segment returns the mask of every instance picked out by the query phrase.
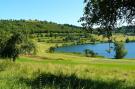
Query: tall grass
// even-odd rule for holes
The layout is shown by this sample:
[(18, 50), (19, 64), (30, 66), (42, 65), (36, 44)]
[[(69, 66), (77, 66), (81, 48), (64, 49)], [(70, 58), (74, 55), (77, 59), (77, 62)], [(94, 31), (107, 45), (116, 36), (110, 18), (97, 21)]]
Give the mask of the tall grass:
[(111, 68), (97, 67), (86, 65), (81, 64), (77, 65), (73, 65), (69, 64), (66, 65), (62, 64), (53, 64), (47, 63), (49, 64), (33, 63), (13, 63), (4, 61), (0, 61), (0, 89), (134, 89), (135, 87), (135, 77), (134, 79), (135, 75), (134, 76), (135, 71), (133, 70), (122, 70), (115, 68)]

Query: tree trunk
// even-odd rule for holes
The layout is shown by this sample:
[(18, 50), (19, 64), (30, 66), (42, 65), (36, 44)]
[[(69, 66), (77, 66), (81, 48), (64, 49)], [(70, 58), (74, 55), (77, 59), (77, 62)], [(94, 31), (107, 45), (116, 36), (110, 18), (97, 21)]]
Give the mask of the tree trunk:
[(14, 56), (13, 58), (13, 62), (15, 62), (16, 58)]

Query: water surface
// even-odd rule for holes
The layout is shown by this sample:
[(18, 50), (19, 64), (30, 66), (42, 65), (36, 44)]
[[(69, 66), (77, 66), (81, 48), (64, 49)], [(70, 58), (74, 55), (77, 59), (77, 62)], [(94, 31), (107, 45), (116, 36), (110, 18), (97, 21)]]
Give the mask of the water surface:
[[(109, 58), (114, 58), (115, 53), (114, 50), (114, 45), (115, 44), (111, 43), (111, 52), (110, 53), (106, 50), (109, 50), (109, 43), (101, 43), (99, 44), (93, 44), (95, 45), (89, 44), (79, 45), (69, 46), (57, 48), (56, 49), (55, 51), (60, 52), (75, 52), (84, 53), (84, 50), (87, 49), (93, 50), (93, 51), (97, 53), (101, 56), (103, 56)], [(128, 52), (126, 56), (124, 57), (127, 58), (135, 58), (135, 42), (130, 42), (132, 43), (125, 43), (125, 47)]]

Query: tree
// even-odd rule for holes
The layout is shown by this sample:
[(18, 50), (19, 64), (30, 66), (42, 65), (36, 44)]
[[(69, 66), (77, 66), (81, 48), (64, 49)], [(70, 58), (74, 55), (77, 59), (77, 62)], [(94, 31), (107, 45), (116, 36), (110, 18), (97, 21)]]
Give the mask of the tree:
[(93, 51), (89, 49), (86, 49), (84, 50), (86, 57), (93, 57), (98, 56), (96, 55), (98, 54)]
[(22, 38), (22, 34), (18, 33), (15, 32), (15, 34), (14, 32), (10, 39), (8, 39), (2, 46), (1, 44), (1, 48), (0, 51), (1, 49), (0, 53), (0, 57), (5, 58), (12, 58), (13, 60), (14, 61), (15, 61), (19, 54), (19, 45), (22, 41), (23, 37)]
[(114, 44), (115, 49), (114, 47), (115, 53), (115, 58), (117, 59), (121, 59), (125, 57), (127, 53), (126, 48), (125, 50), (124, 42), (119, 42), (115, 41)]
[(54, 53), (55, 49), (55, 47), (50, 47), (49, 50), (50, 53)]
[[(35, 44), (31, 41), (29, 39), (26, 34), (24, 36), (24, 33), (19, 32), (15, 32), (8, 34), (12, 36), (6, 38), (5, 40), (1, 41), (0, 42), (0, 57), (3, 58), (8, 58), (13, 59), (14, 62), (16, 59), (19, 55), (20, 54), (35, 54), (36, 52), (36, 48)], [(6, 33), (5, 35), (7, 35)], [(2, 37), (4, 37), (3, 35)]]
[(105, 29), (106, 34), (109, 39), (112, 34), (112, 32), (120, 21), (120, 23), (127, 22), (129, 24), (133, 23), (133, 21), (135, 18), (135, 1), (133, 0), (84, 0), (85, 6), (84, 10), (84, 14), (83, 17), (81, 17), (80, 21), (84, 23), (82, 23), (83, 27), (84, 27), (89, 30), (90, 30), (90, 28), (92, 33), (92, 29), (91, 28), (96, 25), (100, 26), (101, 29)]
[(28, 55), (26, 54), (31, 55), (34, 54), (35, 56), (37, 52), (37, 48), (35, 44), (32, 40), (28, 40), (24, 42), (21, 44), (20, 50), (20, 54), (23, 54)]

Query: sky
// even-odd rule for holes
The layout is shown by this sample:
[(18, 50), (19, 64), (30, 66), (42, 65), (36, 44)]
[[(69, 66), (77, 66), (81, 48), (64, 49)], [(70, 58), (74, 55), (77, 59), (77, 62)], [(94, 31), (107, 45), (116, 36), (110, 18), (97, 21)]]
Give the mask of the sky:
[(61, 24), (71, 24), (75, 25), (80, 26), (80, 23), (77, 22), (82, 15), (83, 17), (83, 1), (85, 0), (0, 0), (0, 19), (32, 19), (45, 20), (55, 22)]

